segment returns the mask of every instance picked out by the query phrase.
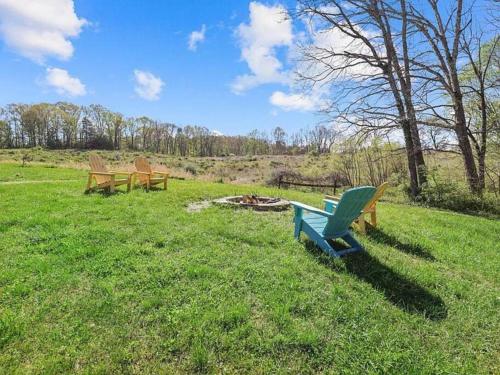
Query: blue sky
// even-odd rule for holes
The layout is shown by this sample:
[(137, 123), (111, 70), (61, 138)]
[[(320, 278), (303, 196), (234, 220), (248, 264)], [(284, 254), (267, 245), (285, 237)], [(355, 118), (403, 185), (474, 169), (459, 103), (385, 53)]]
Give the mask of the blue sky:
[[(337, 30), (321, 30), (313, 23), (305, 27), (304, 23), (285, 18), (287, 10), (296, 7), (295, 0), (252, 1), (216, 0), (0, 0), (0, 104), (69, 101), (79, 104), (101, 104), (126, 116), (145, 116), (179, 125), (197, 125), (229, 135), (246, 134), (255, 129), (269, 132), (276, 126), (282, 126), (288, 133), (313, 126), (322, 120), (316, 111), (334, 97), (336, 104), (344, 105), (352, 100), (350, 96), (332, 95), (337, 89), (336, 81), (304, 93), (294, 81), (294, 69), (305, 69), (294, 62), (297, 41), (305, 41), (321, 48), (334, 48), (340, 50), (365, 48)], [(372, 68), (361, 63), (343, 73), (354, 85), (362, 77), (370, 76)], [(474, 1), (474, 13), (478, 21), (485, 19), (487, 0)], [(442, 9), (451, 7), (455, 0), (440, 1)], [(343, 60), (333, 61), (329, 64), (345, 64)], [(426, 10), (425, 2), (416, 1)]]
[[(181, 125), (199, 125), (228, 134), (245, 134), (255, 128), (268, 131), (278, 125), (290, 132), (316, 123), (320, 120), (314, 113), (312, 104), (289, 95), (290, 89), (285, 77), (291, 68), (288, 55), (297, 32), (296, 25), (284, 24), (278, 19), (278, 3), (254, 3), (252, 9), (249, 1), (222, 0), (174, 1), (114, 0), (49, 0), (40, 2), (36, 0), (0, 0), (0, 80), (2, 84), (0, 92), (0, 105), (15, 102), (25, 103), (67, 101), (82, 104), (98, 103), (127, 116), (146, 115), (159, 120), (172, 122)], [(246, 76), (243, 89), (236, 87), (240, 76)], [(270, 27), (260, 35), (255, 29), (262, 24)], [(196, 32), (190, 48), (189, 42), (192, 31)], [(247, 57), (242, 59), (242, 50), (247, 47)], [(272, 65), (276, 62), (281, 65), (273, 70)], [(295, 98), (299, 102), (290, 104)], [(252, 14), (254, 24), (249, 20)]]

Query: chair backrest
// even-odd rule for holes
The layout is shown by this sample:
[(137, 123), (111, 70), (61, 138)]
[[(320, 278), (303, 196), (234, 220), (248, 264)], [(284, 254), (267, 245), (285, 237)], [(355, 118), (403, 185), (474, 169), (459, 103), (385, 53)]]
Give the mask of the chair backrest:
[(329, 219), (327, 224), (324, 229), (323, 235), (327, 237), (334, 237), (347, 231), (352, 222), (357, 218), (369, 200), (371, 200), (376, 191), (376, 187), (366, 186), (353, 188), (343, 193), (339, 202), (333, 214)]
[(371, 200), (367, 203), (363, 209), (365, 211), (375, 206), (378, 201), (382, 196), (389, 185), (388, 182), (384, 182), (378, 187), (374, 195)]
[[(137, 157), (135, 160), (135, 167), (137, 171), (142, 172), (148, 173), (152, 173), (152, 170), (149, 162), (146, 158), (142, 157)], [(147, 176), (146, 176), (142, 174), (137, 174), (137, 176), (141, 182), (145, 182), (147, 180)]]
[[(109, 171), (108, 170), (103, 160), (99, 155), (95, 154), (91, 154), (89, 157), (89, 163), (91, 170), (91, 172), (103, 172), (107, 173)], [(106, 182), (108, 182), (111, 178), (110, 176), (100, 175), (95, 175), (96, 182), (99, 184)]]

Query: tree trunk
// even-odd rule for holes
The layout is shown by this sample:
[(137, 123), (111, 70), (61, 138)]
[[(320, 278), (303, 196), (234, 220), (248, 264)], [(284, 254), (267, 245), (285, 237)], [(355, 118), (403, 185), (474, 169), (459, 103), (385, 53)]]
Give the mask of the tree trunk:
[(478, 172), (475, 163), (472, 148), (468, 137), (467, 130), (465, 113), (461, 97), (461, 92), (457, 90), (454, 97), (455, 117), (455, 125), (454, 129), (457, 137), (458, 142), (463, 158), (467, 181), (470, 189), (472, 193), (476, 194), (480, 193)]
[(407, 120), (403, 120), (401, 126), (403, 130), (405, 142), (405, 147), (407, 156), (407, 160), (408, 168), (410, 179), (410, 193), (413, 198), (417, 197), (420, 191), (418, 181), (418, 175), (414, 151), (413, 141), (409, 125)]
[(479, 180), (478, 182), (481, 193), (485, 188), (485, 171), (486, 167), (485, 165), (487, 142), (487, 123), (488, 119), (487, 112), (487, 107), (485, 91), (484, 82), (482, 79), (481, 82), (480, 90), (481, 96), (481, 132), (480, 137), (481, 149), (478, 155), (478, 176)]
[(486, 152), (482, 151), (481, 152), (478, 156), (478, 186), (481, 192), (484, 191), (485, 187), (485, 153)]
[(418, 129), (416, 116), (411, 104), (409, 125), (410, 131), (412, 138), (413, 146), (413, 150), (415, 158), (415, 162), (418, 176), (419, 186), (427, 182), (427, 171), (421, 145), (420, 137)]
[[(401, 85), (409, 120), (409, 126), (413, 144), (413, 148), (418, 176), (419, 181), (419, 186), (427, 182), (427, 173), (421, 145), (420, 137), (417, 124), (417, 118), (415, 109), (413, 102), (412, 83), (410, 61), (407, 35), (408, 31), (408, 17), (406, 0), (400, 0), (400, 5), (402, 21), (402, 36), (403, 62), (404, 74), (402, 74), (397, 57), (396, 60), (398, 70), (397, 70)], [(397, 55), (394, 48), (394, 54)]]
[[(387, 76), (398, 110), (404, 134), (407, 153), (409, 156), (409, 168), (412, 196), (415, 197), (420, 193), (420, 185), (426, 181), (426, 175), (425, 162), (423, 156), (415, 111), (413, 103), (409, 52), (408, 50), (407, 29), (408, 25), (407, 14), (407, 6), (405, 0), (400, 0), (402, 26), (401, 30), (402, 60), (403, 65), (400, 64), (400, 58), (395, 47), (392, 33), (391, 23), (388, 16), (383, 2), (380, 2), (380, 8), (375, 1), (374, 6), (374, 16), (378, 23), (382, 32), (387, 53), (388, 67), (383, 71)], [(395, 82), (399, 81), (399, 87)]]

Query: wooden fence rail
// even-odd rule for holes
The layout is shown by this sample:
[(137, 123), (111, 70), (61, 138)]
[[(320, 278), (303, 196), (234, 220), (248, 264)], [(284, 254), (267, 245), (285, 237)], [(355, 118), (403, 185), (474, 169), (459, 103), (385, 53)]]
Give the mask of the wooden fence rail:
[(287, 181), (283, 180), (281, 176), (280, 176), (278, 180), (278, 189), (281, 189), (282, 185), (286, 185), (303, 186), (308, 187), (329, 188), (333, 188), (333, 193), (335, 196), (337, 188), (341, 186), (337, 186), (337, 182), (335, 179), (333, 184), (318, 184), (299, 182), (295, 182)]

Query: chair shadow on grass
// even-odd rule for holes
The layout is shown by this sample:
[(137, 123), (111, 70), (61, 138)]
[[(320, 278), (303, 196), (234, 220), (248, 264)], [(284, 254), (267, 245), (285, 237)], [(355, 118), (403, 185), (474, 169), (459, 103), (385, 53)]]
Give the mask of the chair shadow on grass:
[(398, 250), (408, 254), (414, 255), (427, 260), (435, 261), (437, 259), (426, 249), (418, 244), (404, 243), (399, 241), (396, 237), (392, 235), (382, 231), (376, 228), (370, 227), (367, 232), (368, 236), (373, 240), (381, 244), (387, 245), (392, 247)]
[(150, 186), (149, 190), (144, 187), (138, 185), (138, 186), (132, 188), (131, 190), (141, 190), (144, 192), (149, 193), (147, 192), (152, 192), (165, 191), (162, 187), (156, 186)]
[(137, 190), (141, 189), (142, 190), (146, 193), (151, 192), (164, 191), (164, 189), (156, 186), (151, 186), (148, 191), (144, 188), (140, 186), (134, 186), (136, 187), (131, 187), (131, 188), (130, 192), (125, 189), (126, 188), (123, 189), (115, 188), (114, 192), (110, 192), (109, 189), (91, 189), (90, 191), (86, 191), (83, 193), (87, 195), (94, 194), (98, 194), (104, 197), (110, 197), (112, 196), (126, 194), (132, 192), (133, 190)]
[[(336, 271), (346, 271), (359, 279), (371, 284), (373, 288), (383, 293), (386, 299), (399, 308), (404, 311), (413, 314), (417, 314), (432, 321), (439, 321), (447, 318), (447, 308), (444, 302), (440, 297), (433, 294), (413, 281), (394, 271), (385, 265), (365, 251), (357, 253), (349, 254), (341, 258), (340, 264), (333, 258), (323, 252), (311, 241), (307, 239), (305, 243), (306, 249), (322, 264)], [(342, 243), (334, 242), (336, 248), (346, 247)], [(345, 268), (341, 266), (345, 264)]]
[(107, 189), (97, 189), (95, 190), (85, 191), (84, 194), (86, 195), (90, 195), (97, 194), (107, 198), (110, 197), (117, 195), (121, 195), (129, 193), (125, 190), (115, 189), (115, 191), (113, 192), (111, 192)]

